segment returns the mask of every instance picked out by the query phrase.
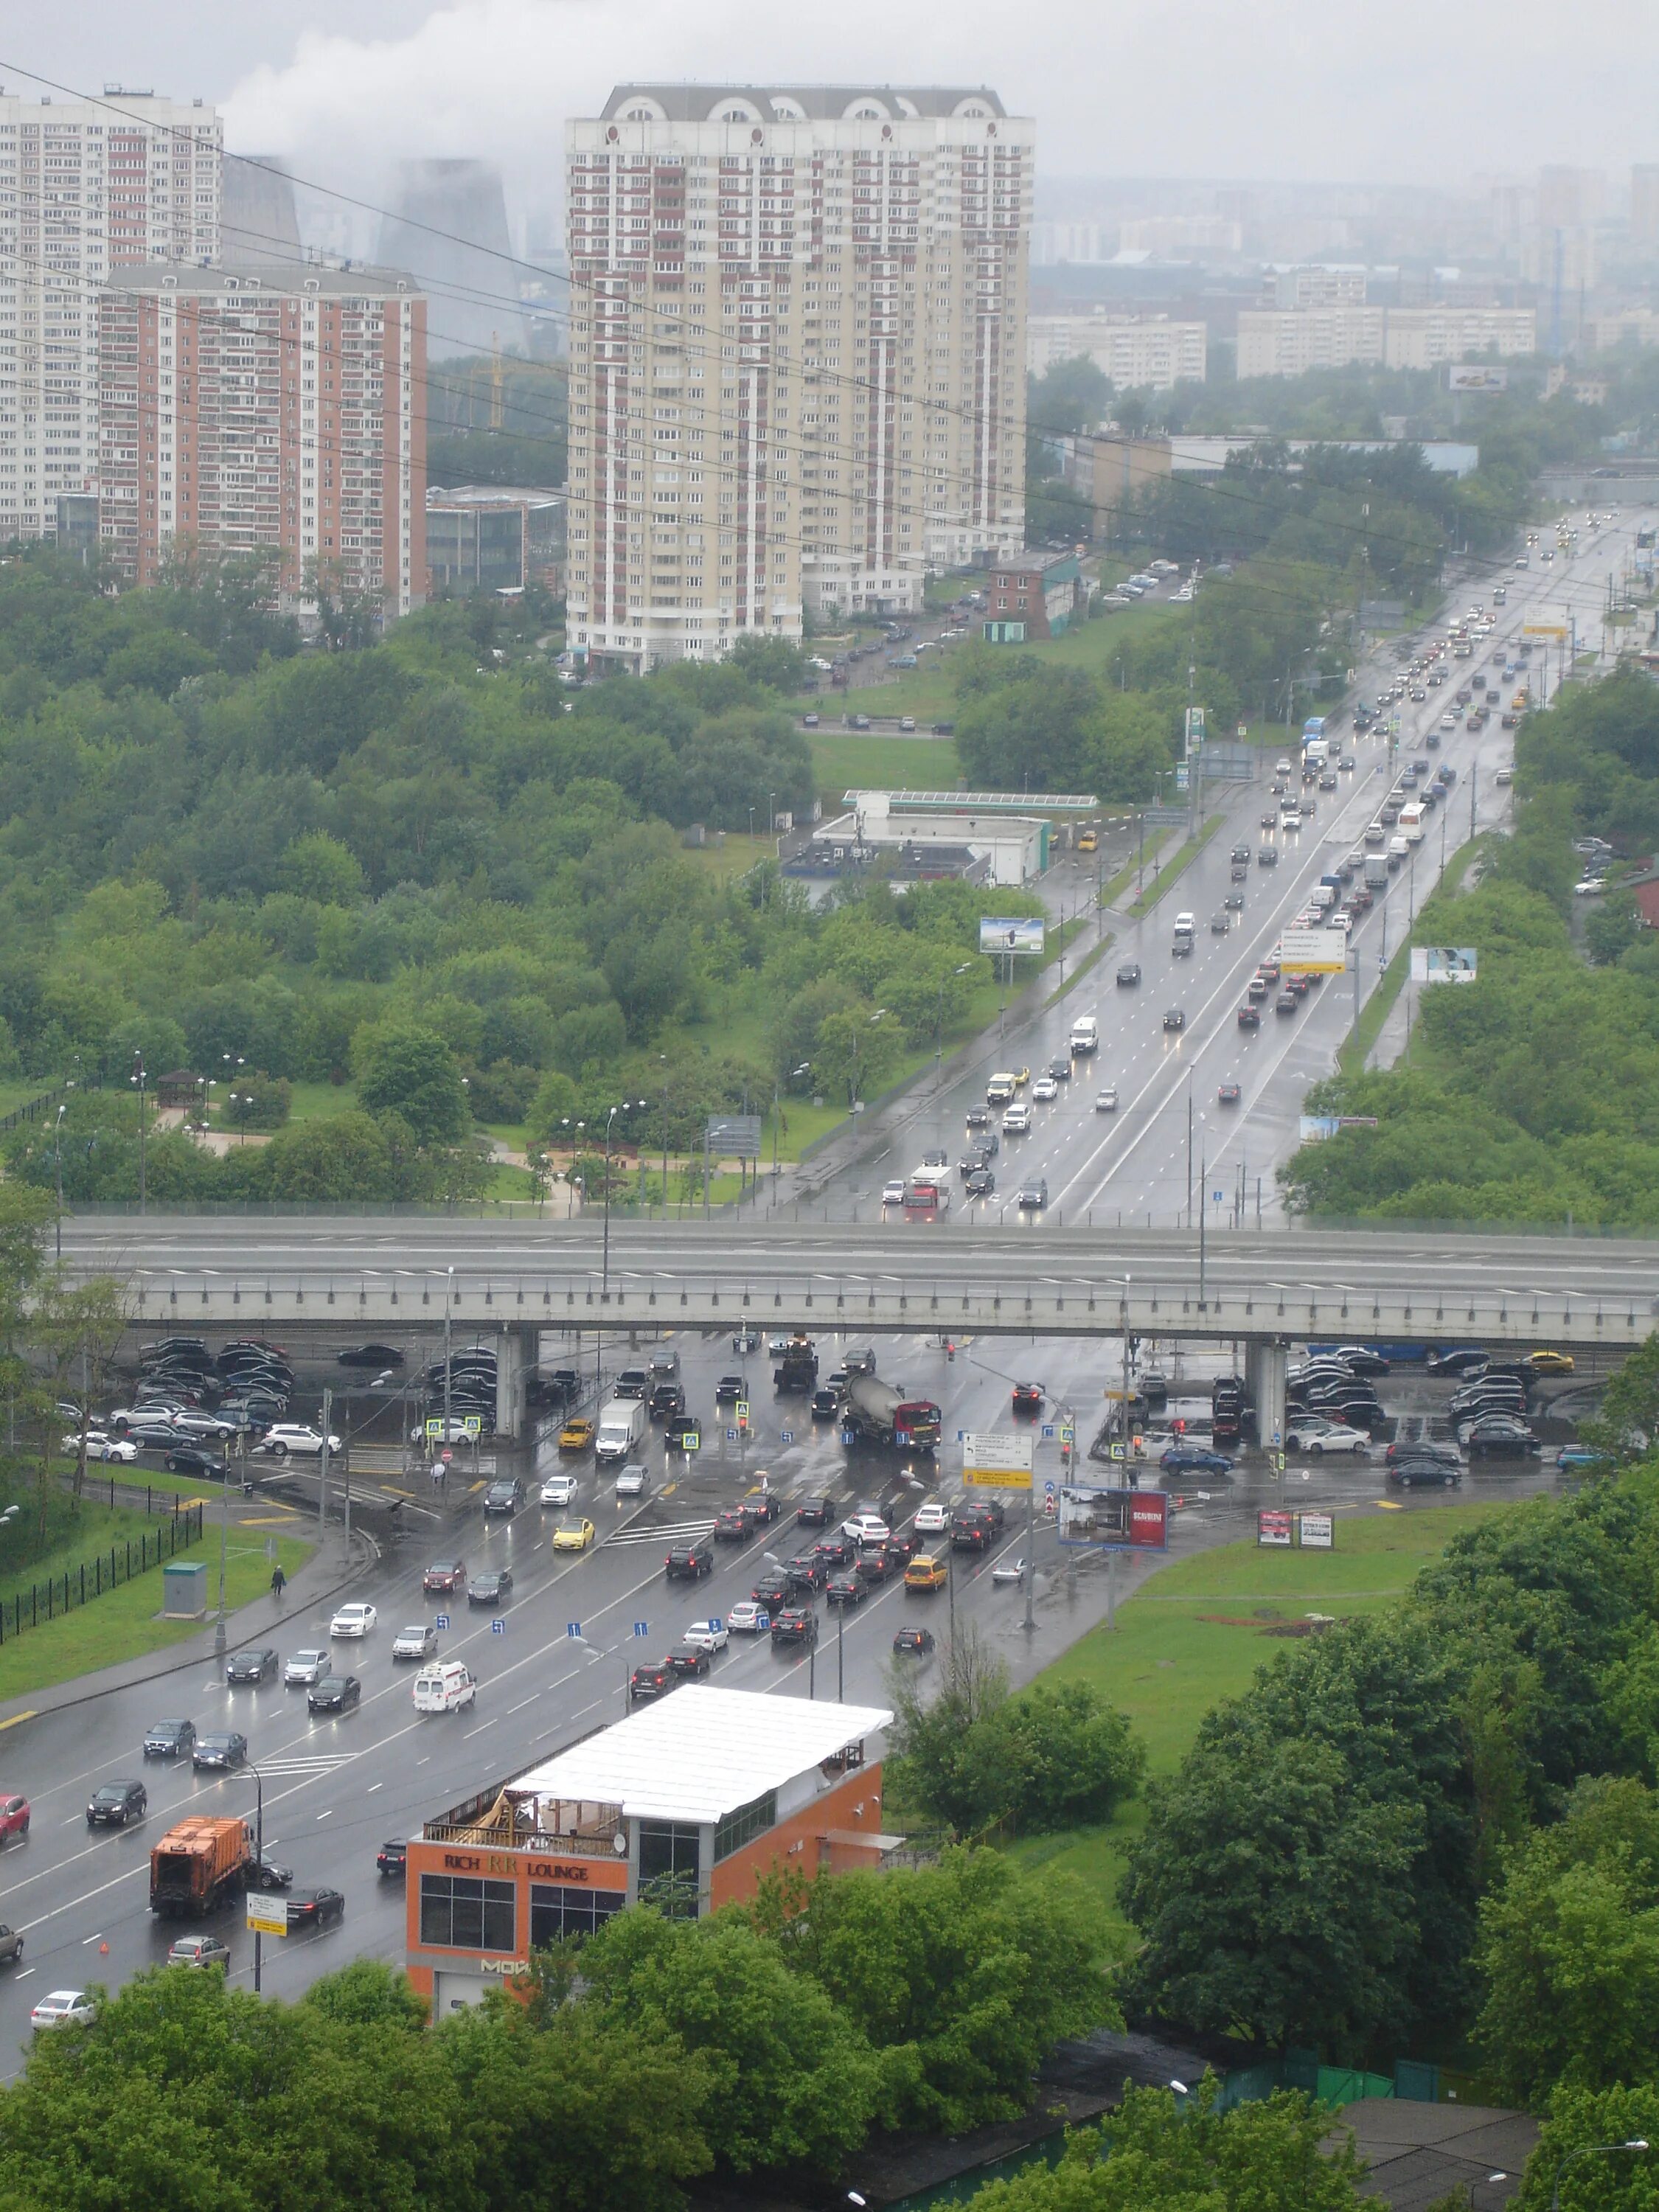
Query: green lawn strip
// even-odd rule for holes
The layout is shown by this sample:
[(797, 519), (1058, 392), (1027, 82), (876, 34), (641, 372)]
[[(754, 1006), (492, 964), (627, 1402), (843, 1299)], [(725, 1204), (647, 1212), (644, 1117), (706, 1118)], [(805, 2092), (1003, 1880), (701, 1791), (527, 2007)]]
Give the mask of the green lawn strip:
[[(222, 1496), (223, 1485), (129, 1463), (94, 1462), (89, 1462), (86, 1477), (85, 1499), (88, 1505), (98, 1502), (100, 1491), (106, 1500), (112, 1480), (118, 1492), (144, 1492), (148, 1487), (154, 1496), (155, 1513), (171, 1510), (168, 1502), (174, 1495), (192, 1501), (218, 1501)], [(75, 1460), (67, 1455), (57, 1463), (65, 1477), (73, 1476)], [(137, 1534), (137, 1524), (131, 1522), (131, 1507), (125, 1508), (130, 1533)], [(262, 1464), (269, 1468), (270, 1461), (252, 1462), (255, 1471)]]
[(1175, 833), (1172, 828), (1160, 828), (1153, 830), (1146, 839), (1144, 853), (1138, 848), (1136, 856), (1126, 863), (1102, 888), (1098, 902), (1103, 907), (1113, 907), (1121, 894), (1136, 877), (1145, 862), (1152, 860)]
[[(1358, 1020), (1338, 1049), (1337, 1064), (1340, 1073), (1351, 1076), (1362, 1073), (1388, 1018), (1408, 979), (1411, 946), (1409, 938), (1395, 954), (1377, 986), (1362, 1008)], [(1419, 912), (1416, 927), (1419, 927), (1434, 898), (1455, 898), (1485, 839), (1468, 840), (1450, 858), (1434, 891)]]
[[(0, 1647), (0, 1701), (22, 1696), (188, 1639), (200, 1632), (202, 1623), (161, 1620), (163, 1590), (162, 1573), (154, 1568), (59, 1619), (25, 1631)], [(267, 1556), (264, 1536), (233, 1530), (227, 1559), (227, 1607), (231, 1612), (253, 1601), (267, 1590), (274, 1562)], [(206, 1563), (210, 1614), (217, 1607), (217, 1531), (209, 1528), (202, 1541), (178, 1557)], [(276, 1559), (290, 1577), (305, 1564), (313, 1547), (294, 1538), (276, 1539)]]
[[(1070, 973), (1043, 1000), (1043, 1012), (1051, 1007), (1087, 973), (1106, 956), (1115, 941), (1115, 937), (1109, 933), (1100, 937), (1097, 943), (1075, 961)], [(1077, 933), (1068, 927), (1068, 941)]]
[(1219, 829), (1225, 817), (1218, 814), (1207, 818), (1195, 838), (1188, 839), (1140, 896), (1126, 910), (1137, 919), (1151, 910)]
[[(816, 787), (828, 816), (843, 811), (845, 792), (855, 788), (952, 790), (959, 784), (962, 773), (954, 740), (947, 738), (890, 737), (874, 733), (823, 730), (807, 734), (813, 759)], [(947, 707), (937, 719), (950, 719)]]
[[(1130, 1718), (1147, 1745), (1149, 1776), (1172, 1774), (1190, 1747), (1202, 1717), (1219, 1701), (1238, 1694), (1287, 1642), (1267, 1632), (1316, 1612), (1343, 1617), (1380, 1610), (1396, 1601), (1420, 1567), (1460, 1528), (1504, 1508), (1498, 1502), (1392, 1512), (1370, 1504), (1336, 1516), (1335, 1548), (1330, 1553), (1261, 1551), (1249, 1540), (1204, 1551), (1162, 1569), (1118, 1608), (1115, 1631), (1099, 1627), (1084, 1637), (1037, 1679), (1044, 1682), (1084, 1680)], [(1079, 1875), (1116, 1917), (1114, 1893), (1127, 1850), (1145, 1825), (1145, 1806), (1134, 1804), (1108, 1826), (1022, 1841), (1013, 1850), (1028, 1864), (1060, 1867)], [(1286, 1504), (1294, 1504), (1293, 1486), (1286, 1486)]]

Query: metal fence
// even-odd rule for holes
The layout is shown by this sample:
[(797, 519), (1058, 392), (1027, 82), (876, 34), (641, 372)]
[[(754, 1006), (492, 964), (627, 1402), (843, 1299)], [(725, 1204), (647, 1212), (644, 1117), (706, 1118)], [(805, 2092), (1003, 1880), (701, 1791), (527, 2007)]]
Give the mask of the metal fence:
[(199, 1504), (179, 1504), (175, 1499), (173, 1512), (156, 1527), (60, 1574), (31, 1584), (26, 1594), (20, 1586), (9, 1599), (0, 1599), (0, 1644), (95, 1600), (198, 1541), (203, 1533), (203, 1506)]

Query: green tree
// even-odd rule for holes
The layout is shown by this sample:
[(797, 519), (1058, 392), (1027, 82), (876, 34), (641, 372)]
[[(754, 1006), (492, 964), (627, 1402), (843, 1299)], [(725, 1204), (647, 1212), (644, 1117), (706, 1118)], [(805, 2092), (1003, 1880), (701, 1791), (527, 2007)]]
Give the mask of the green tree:
[(371, 1115), (392, 1109), (403, 1116), (421, 1144), (449, 1143), (461, 1137), (471, 1125), (466, 1093), (454, 1055), (433, 1030), (416, 1026), (388, 1024), (361, 1035), (353, 1048), (359, 1097), (363, 1106)]
[(666, 1920), (645, 1909), (615, 1916), (584, 1948), (581, 1970), (594, 2002), (615, 2024), (682, 2044), (700, 2060), (708, 2084), (702, 2126), (712, 2150), (739, 2172), (765, 2165), (831, 2165), (861, 2142), (877, 2107), (878, 2068), (855, 2027), (827, 1995), (791, 1978), (775, 1942), (733, 1912), (702, 1921)]
[(1536, 2108), (1564, 2081), (1595, 2090), (1649, 2075), (1659, 2040), (1659, 1802), (1639, 1782), (1592, 1777), (1579, 1783), (1559, 1823), (1532, 1832), (1511, 1856), (1501, 1884), (1482, 1901), (1479, 1960), (1488, 1988), (1478, 2031), (1497, 2081), (1507, 2099)]
[(1281, 2092), (1220, 2113), (1214, 2109), (1215, 2079), (1210, 2075), (1184, 2110), (1168, 2090), (1126, 2086), (1121, 2103), (1099, 2127), (1072, 2130), (1057, 2166), (1034, 2166), (1011, 2179), (988, 2185), (966, 2201), (973, 2212), (1269, 2212), (1269, 2208), (1296, 2208), (1296, 2212), (1346, 2212), (1360, 2203), (1361, 2168), (1350, 2133), (1342, 2130), (1333, 2144), (1328, 2112), (1297, 2093)]

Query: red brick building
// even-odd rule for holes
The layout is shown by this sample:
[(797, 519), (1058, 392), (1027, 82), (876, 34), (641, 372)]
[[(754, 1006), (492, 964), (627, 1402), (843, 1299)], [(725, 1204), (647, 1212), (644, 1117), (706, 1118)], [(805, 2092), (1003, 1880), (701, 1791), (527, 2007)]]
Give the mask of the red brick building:
[(1079, 561), (1074, 554), (1024, 553), (1014, 560), (992, 562), (988, 581), (983, 634), (988, 642), (1019, 643), (1058, 636), (1068, 628), (1084, 592)]
[(407, 1971), (437, 2017), (511, 1978), (536, 1949), (566, 1936), (589, 1934), (614, 1912), (643, 1899), (673, 1917), (696, 1917), (751, 1893), (764, 1874), (793, 1863), (806, 1873), (877, 1866), (899, 1839), (881, 1832), (882, 1764), (866, 1758), (866, 1741), (891, 1722), (884, 1710), (690, 1685), (428, 1821), (407, 1846)]
[(381, 598), (388, 617), (407, 612), (426, 597), (425, 510), (426, 303), (411, 279), (392, 272), (270, 263), (245, 270), (151, 263), (115, 269), (100, 306), (100, 532), (118, 571), (137, 583), (154, 582), (170, 549), (192, 543), (209, 555), (280, 549), (284, 603), (295, 605), (308, 565), (321, 564), (346, 588)]

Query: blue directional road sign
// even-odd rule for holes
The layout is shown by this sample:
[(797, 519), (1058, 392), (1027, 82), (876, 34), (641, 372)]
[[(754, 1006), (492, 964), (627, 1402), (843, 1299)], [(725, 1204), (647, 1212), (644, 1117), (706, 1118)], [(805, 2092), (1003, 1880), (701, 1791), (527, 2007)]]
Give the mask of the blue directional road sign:
[(850, 1447), (856, 1442), (856, 1431), (848, 1426), (842, 1431), (841, 1440), (844, 1446)]
[(505, 1635), (507, 1625), (505, 1621), (496, 1618), (490, 1622), (490, 1631), (493, 1635), (501, 1636)]
[(1218, 1189), (1212, 1193), (1212, 1202), (1218, 1205), (1224, 1201), (1224, 1191)]
[(793, 1443), (794, 1440), (794, 1432), (788, 1429), (785, 1429), (781, 1431), (781, 1443), (787, 1446)]
[(734, 1442), (738, 1440), (738, 1431), (735, 1427), (728, 1427), (726, 1431), (726, 1441), (730, 1442)]
[(580, 1621), (571, 1621), (567, 1624), (566, 1634), (568, 1638), (573, 1640), (582, 1640), (582, 1628)]
[(446, 1613), (441, 1613), (435, 1616), (435, 1626), (438, 1630), (442, 1631), (447, 1630), (451, 1625), (450, 1616)]
[(1041, 1425), (1040, 1433), (1042, 1440), (1050, 1441), (1054, 1439), (1055, 1433), (1054, 1424), (1046, 1422)]
[(632, 1626), (632, 1633), (635, 1638), (645, 1638), (650, 1634), (650, 1624), (646, 1621), (635, 1621)]
[(724, 1621), (722, 1617), (711, 1617), (709, 1623), (710, 1628), (715, 1632), (720, 1631), (724, 1626)]

